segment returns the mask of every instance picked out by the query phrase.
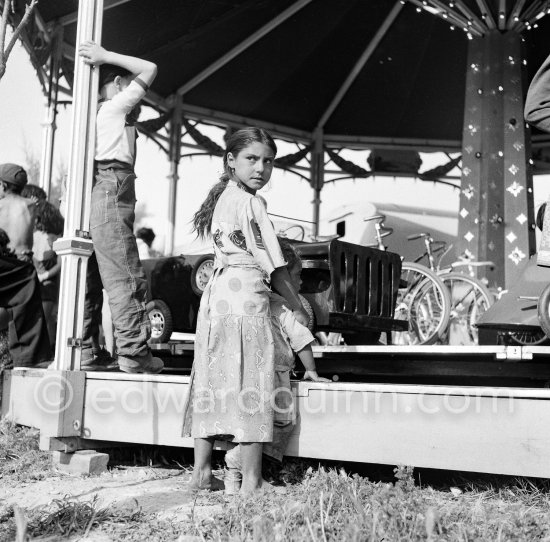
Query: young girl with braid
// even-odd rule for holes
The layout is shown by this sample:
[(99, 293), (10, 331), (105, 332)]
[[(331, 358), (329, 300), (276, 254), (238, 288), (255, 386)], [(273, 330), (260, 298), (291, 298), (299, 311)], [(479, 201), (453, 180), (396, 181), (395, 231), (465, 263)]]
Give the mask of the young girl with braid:
[[(272, 404), (274, 408), (274, 422), (272, 442), (263, 444), (263, 456), (275, 464), (281, 464), (292, 433), (297, 424), (298, 416), (294, 403), (290, 380), (295, 364), (295, 355), (297, 355), (305, 368), (304, 379), (319, 382), (327, 382), (331, 380), (318, 376), (311, 346), (315, 339), (307, 327), (298, 322), (288, 307), (287, 301), (274, 290), (270, 295), (270, 311), (271, 325), (275, 348), (274, 390)], [(235, 446), (225, 454), (225, 494), (236, 494), (241, 487), (242, 469), (240, 446)], [(300, 291), (302, 266), (301, 260), (294, 247), (288, 239), (280, 237), (279, 242), (283, 256), (287, 262), (287, 267), (292, 284), (296, 290)]]
[(195, 354), (188, 403), (185, 410), (184, 435), (190, 434), (195, 440), (195, 462), (191, 485), (192, 489), (211, 489), (211, 455), (215, 439), (226, 439), (239, 445), (242, 462), (242, 493), (250, 493), (260, 489), (262, 484), (261, 463), (263, 444), (271, 442), (273, 437), (273, 410), (271, 402), (274, 385), (274, 343), (270, 323), (270, 284), (283, 296), (297, 320), (307, 326), (307, 317), (291, 280), (274, 230), (263, 202), (255, 195), (270, 179), (277, 149), (272, 137), (262, 128), (246, 128), (236, 132), (229, 138), (223, 159), (224, 173), (218, 183), (213, 187), (194, 218), (194, 227), (200, 237), (211, 236), (214, 245), (215, 263), (213, 274), (202, 296), (198, 317), (195, 344)]

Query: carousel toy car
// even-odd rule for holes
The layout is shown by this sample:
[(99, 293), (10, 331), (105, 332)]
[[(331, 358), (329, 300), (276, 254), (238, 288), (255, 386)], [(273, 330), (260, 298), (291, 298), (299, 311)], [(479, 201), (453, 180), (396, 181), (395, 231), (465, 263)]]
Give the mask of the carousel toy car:
[(213, 255), (202, 255), (184, 255), (143, 260), (143, 265), (147, 279), (148, 291), (147, 310), (152, 326), (151, 343), (166, 343), (174, 332), (195, 333), (197, 314), (201, 296), (213, 270)]
[(550, 296), (550, 268), (537, 266), (536, 256), (533, 256), (525, 265), (518, 278), (515, 282), (481, 317), (477, 323), (480, 344), (497, 344), (527, 346), (536, 346), (549, 344), (550, 322), (549, 314)]
[[(401, 258), (396, 254), (333, 239), (325, 242), (311, 243), (296, 242), (296, 248), (302, 259), (302, 285), (301, 294), (305, 300), (306, 309), (312, 316), (311, 328), (316, 331), (339, 332), (345, 335), (347, 344), (377, 344), (381, 332), (407, 329), (408, 322), (393, 319), (401, 268)], [(194, 333), (200, 298), (213, 271), (214, 255), (187, 255), (146, 260), (143, 263), (148, 283), (148, 300), (147, 309), (152, 326), (152, 343), (164, 343), (168, 341), (173, 331)]]

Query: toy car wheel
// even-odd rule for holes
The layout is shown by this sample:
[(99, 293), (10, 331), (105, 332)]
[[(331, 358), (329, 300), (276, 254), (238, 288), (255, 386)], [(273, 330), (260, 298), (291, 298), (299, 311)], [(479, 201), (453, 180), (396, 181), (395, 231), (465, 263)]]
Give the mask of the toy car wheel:
[(171, 312), (167, 304), (161, 300), (153, 300), (147, 304), (146, 309), (151, 325), (151, 343), (160, 343), (167, 342), (170, 338), (173, 331), (173, 322)]
[(212, 255), (207, 255), (197, 261), (191, 273), (191, 288), (197, 295), (201, 296), (204, 291), (213, 272), (214, 266), (214, 259)]

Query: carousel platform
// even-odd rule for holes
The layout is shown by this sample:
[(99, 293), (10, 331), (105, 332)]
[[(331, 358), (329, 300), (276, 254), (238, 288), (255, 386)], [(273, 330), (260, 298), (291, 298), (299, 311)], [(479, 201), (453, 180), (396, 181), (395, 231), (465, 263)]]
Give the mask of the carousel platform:
[[(457, 371), (480, 375), (499, 369), (504, 384), (498, 384), (494, 372), (492, 384), (474, 384), (483, 380), (471, 377), (471, 385), (446, 383), (445, 378), (429, 384), (412, 362), (422, 352), (395, 352), (382, 358), (376, 347), (318, 348), (316, 353), (319, 369), (326, 374), (325, 364), (340, 365), (341, 378), (330, 383), (292, 382), (300, 418), (287, 452), (290, 456), (370, 463), (376, 463), (550, 478), (550, 389), (542, 387), (540, 376), (531, 386), (526, 375), (539, 372), (549, 378), (543, 348), (515, 349), (508, 347), (476, 347), (477, 354), (464, 352), (452, 361), (432, 346), (430, 359), (425, 359), (437, 372), (451, 376)], [(2, 414), (17, 423), (40, 428), (40, 448), (67, 452), (122, 443), (193, 447), (193, 440), (181, 436), (183, 406), (188, 392), (189, 376), (184, 374), (132, 375), (116, 372), (61, 371), (42, 369), (15, 369), (7, 373), (4, 381)], [(358, 365), (357, 359), (370, 368), (371, 376), (362, 375), (353, 382), (343, 377), (351, 371), (343, 368)]]

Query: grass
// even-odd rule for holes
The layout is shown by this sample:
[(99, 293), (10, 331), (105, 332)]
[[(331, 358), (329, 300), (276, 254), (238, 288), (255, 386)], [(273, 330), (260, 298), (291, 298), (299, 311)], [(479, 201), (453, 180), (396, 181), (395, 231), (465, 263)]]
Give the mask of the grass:
[(1, 485), (29, 482), (46, 478), (54, 473), (51, 463), (51, 454), (39, 450), (38, 443), (38, 433), (35, 429), (19, 426), (4, 420), (0, 420), (0, 481)]
[(62, 540), (72, 536), (79, 535), (87, 536), (95, 527), (113, 524), (119, 524), (125, 526), (130, 523), (137, 522), (141, 519), (141, 511), (138, 506), (133, 510), (115, 510), (99, 507), (96, 496), (89, 501), (82, 502), (67, 498), (53, 500), (48, 507), (42, 507), (32, 511), (28, 517), (19, 509), (15, 507), (3, 521), (0, 517), (0, 542), (16, 540), (26, 540), (29, 536), (49, 540)]
[[(550, 540), (550, 526), (548, 519), (550, 500), (547, 482), (506, 477), (467, 478), (453, 472), (455, 486), (444, 478), (438, 485), (420, 485), (412, 467), (399, 467), (395, 469), (393, 482), (373, 481), (357, 473), (348, 473), (342, 468), (327, 468), (304, 461), (291, 460), (280, 474), (279, 481), (286, 478), (289, 484), (284, 494), (273, 493), (247, 498), (227, 498), (221, 493), (203, 493), (197, 496), (194, 509), (204, 511), (200, 516), (197, 512), (187, 521), (174, 522), (149, 517), (128, 525), (112, 524), (100, 527), (100, 531), (117, 540), (136, 542), (143, 540), (172, 541), (185, 536), (190, 540), (303, 541), (428, 541)], [(203, 515), (207, 505), (216, 505), (217, 513)]]
[[(550, 482), (536, 479), (488, 476), (414, 469), (410, 467), (363, 466), (356, 464), (342, 465), (290, 459), (282, 467), (268, 466), (264, 475), (275, 483), (284, 487), (285, 493), (272, 492), (249, 498), (238, 497), (228, 498), (221, 492), (202, 492), (197, 495), (187, 518), (175, 520), (144, 514), (137, 505), (131, 509), (102, 508), (95, 497), (83, 502), (67, 498), (54, 500), (47, 506), (29, 511), (22, 511), (23, 521), (12, 508), (0, 512), (0, 541), (12, 540), (18, 531), (43, 540), (64, 540), (70, 537), (101, 533), (113, 539), (130, 542), (187, 540), (314, 541), (433, 541), (550, 540)], [(30, 482), (52, 475), (49, 457), (38, 450), (36, 433), (0, 423), (0, 475), (11, 482)], [(177, 450), (140, 448), (120, 450), (119, 461), (150, 466), (173, 465)]]

